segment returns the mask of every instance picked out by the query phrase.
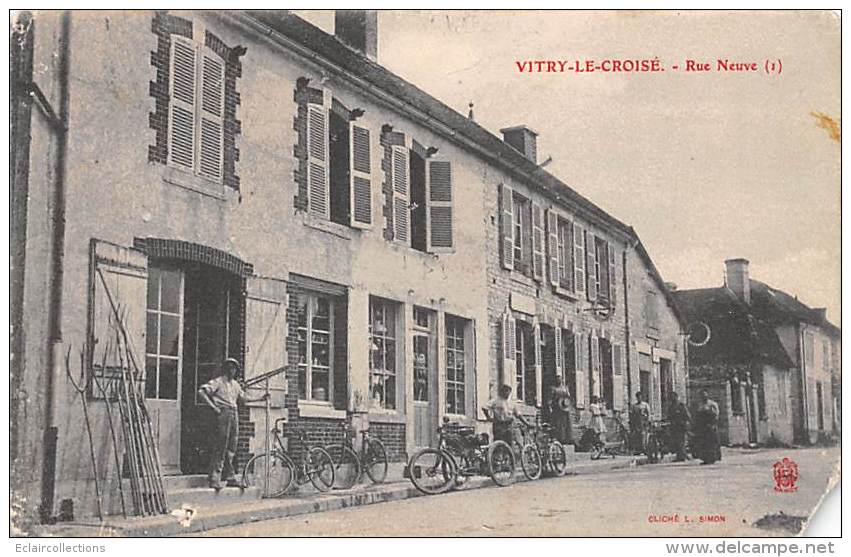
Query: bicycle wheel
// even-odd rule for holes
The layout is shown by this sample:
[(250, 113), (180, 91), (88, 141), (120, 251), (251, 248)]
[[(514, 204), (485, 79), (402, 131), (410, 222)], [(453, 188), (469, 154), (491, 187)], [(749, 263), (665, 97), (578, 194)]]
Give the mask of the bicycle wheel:
[[(242, 484), (244, 488), (253, 487), (260, 487), (263, 497), (279, 497), (288, 491), (293, 483), (295, 472), (295, 467), (289, 456), (276, 452), (269, 454), (261, 453), (251, 458), (243, 468), (242, 477)], [(268, 476), (268, 484), (266, 480)]]
[(450, 456), (443, 451), (432, 448), (426, 448), (415, 453), (408, 463), (408, 472), (412, 483), (418, 490), (426, 494), (437, 494), (447, 492), (455, 486), (457, 470)]
[(368, 477), (376, 484), (384, 482), (386, 478), (388, 467), (388, 461), (386, 449), (381, 441), (377, 439), (370, 439), (368, 445), (363, 461), (363, 467)]
[(335, 477), (335, 487), (339, 489), (350, 489), (359, 481), (361, 474), (361, 469), (360, 462), (356, 454), (350, 447), (343, 445), (332, 445), (324, 448), (331, 457), (334, 463)]
[(308, 453), (308, 459), (305, 464), (306, 470), (306, 474), (311, 482), (318, 491), (323, 492), (330, 490), (334, 484), (335, 478), (335, 466), (333, 460), (326, 450), (320, 447), (312, 447)]
[(547, 447), (549, 466), (555, 476), (564, 476), (567, 470), (567, 452), (563, 444), (556, 440), (551, 440)]
[(531, 443), (526, 443), (521, 449), (521, 467), (526, 478), (530, 480), (535, 480), (541, 477), (543, 468), (541, 458), (536, 445)]
[(515, 458), (512, 450), (505, 442), (497, 440), (488, 447), (488, 470), (493, 481), (498, 485), (503, 487), (512, 484), (515, 470)]

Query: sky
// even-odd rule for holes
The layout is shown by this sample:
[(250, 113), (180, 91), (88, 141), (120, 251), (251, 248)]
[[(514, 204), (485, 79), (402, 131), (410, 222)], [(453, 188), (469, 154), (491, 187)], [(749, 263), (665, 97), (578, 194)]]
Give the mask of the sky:
[[(840, 324), (840, 144), (819, 114), (840, 123), (840, 30), (838, 17), (826, 12), (690, 12), (380, 11), (378, 62), (465, 115), (472, 101), (476, 121), (499, 137), (500, 128), (524, 123), (538, 132), (539, 161), (553, 157), (546, 169), (619, 220), (634, 226), (665, 280), (676, 283), (680, 289), (722, 286), (725, 258), (748, 258), (751, 277), (796, 296), (811, 307), (828, 307), (828, 319)], [(519, 73), (516, 62), (530, 60), (656, 59), (667, 69), (659, 73)], [(685, 61), (706, 62), (715, 70), (719, 59), (757, 63), (757, 73), (684, 72)], [(333, 33), (333, 12), (295, 12), (327, 31)], [(765, 60), (779, 61), (781, 73), (765, 74)]]

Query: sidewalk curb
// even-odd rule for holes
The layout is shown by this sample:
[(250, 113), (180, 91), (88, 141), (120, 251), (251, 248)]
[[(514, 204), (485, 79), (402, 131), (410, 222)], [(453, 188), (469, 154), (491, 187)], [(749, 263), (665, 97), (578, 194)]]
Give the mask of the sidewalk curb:
[[(176, 517), (168, 515), (150, 517), (112, 518), (103, 522), (69, 523), (38, 527), (34, 535), (48, 537), (168, 537), (203, 532), (214, 529), (248, 523), (402, 500), (424, 496), (408, 480), (375, 486), (367, 486), (344, 492), (278, 499), (261, 500), (248, 504), (230, 506), (209, 513), (199, 512), (188, 526), (182, 526)], [(645, 457), (630, 457), (623, 459), (575, 462), (568, 476), (583, 475), (628, 468), (645, 463)], [(488, 477), (472, 477), (457, 492), (496, 486)], [(518, 469), (516, 479), (517, 483), (527, 481)]]

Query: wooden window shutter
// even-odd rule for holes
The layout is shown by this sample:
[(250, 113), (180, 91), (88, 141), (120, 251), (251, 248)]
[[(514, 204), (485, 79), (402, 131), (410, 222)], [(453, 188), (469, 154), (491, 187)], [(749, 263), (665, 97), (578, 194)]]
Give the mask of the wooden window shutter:
[(536, 320), (533, 325), (534, 362), (535, 383), (536, 387), (535, 394), (535, 405), (540, 406), (542, 402), (542, 357), (541, 334), (541, 330), (539, 322)]
[(557, 324), (554, 328), (554, 343), (555, 365), (555, 373), (557, 378), (564, 378), (564, 364), (565, 366), (563, 348), (563, 332), (561, 326)]
[[(103, 370), (103, 352), (108, 343), (115, 347), (116, 335), (120, 335), (122, 326), (127, 335), (128, 345), (139, 373), (137, 380), (140, 384), (140, 394), (145, 392), (144, 385), (148, 267), (147, 255), (139, 251), (96, 240), (91, 245), (90, 262), (93, 275), (91, 292), (89, 333), (91, 340), (91, 355), (95, 373), (100, 377), (109, 379), (118, 376), (122, 369), (133, 371), (132, 365), (118, 356), (114, 349)], [(116, 381), (101, 381), (109, 396), (113, 396)], [(93, 389), (91, 394), (96, 397), (102, 397), (98, 389)]]
[(595, 241), (595, 237), (590, 231), (586, 230), (585, 235), (586, 272), (587, 282), (586, 292), (588, 301), (596, 302), (597, 292), (596, 257)]
[(370, 130), (350, 122), (350, 174), (351, 178), (350, 205), (350, 225), (357, 228), (370, 228), (372, 224), (372, 186)]
[[(323, 100), (323, 104), (309, 103), (307, 116), (308, 190), (308, 208), (309, 212), (328, 219), (330, 213), (329, 194), (330, 183), (328, 173), (328, 110)], [(324, 100), (324, 91), (322, 96)]]
[(405, 244), (409, 243), (409, 231), (410, 225), (409, 220), (409, 162), (408, 149), (403, 146), (393, 146), (392, 151), (393, 206), (394, 239)]
[(516, 370), (515, 353), (516, 355), (516, 322), (513, 316), (507, 311), (503, 316), (501, 331), (502, 335), (502, 377), (501, 384), (513, 385), (515, 380)]
[(559, 251), (558, 224), (558, 214), (552, 209), (547, 209), (547, 238), (548, 258), (549, 280), (552, 286), (557, 287), (560, 279), (559, 274), (559, 266), (561, 255)]
[(617, 260), (615, 250), (613, 244), (609, 243), (607, 244), (609, 279), (609, 297), (610, 307), (615, 307), (616, 303), (617, 282), (616, 277), (616, 262)]
[(542, 281), (544, 277), (544, 232), (543, 211), (540, 204), (531, 201), (532, 215), (532, 236), (533, 258), (532, 262), (533, 278), (537, 281)]
[(196, 45), (190, 40), (177, 35), (172, 35), (171, 58), (169, 134), (169, 161), (176, 165), (194, 171), (196, 120), (195, 122), (196, 82)]
[(573, 229), (574, 249), (574, 255), (573, 259), (574, 267), (574, 292), (579, 293), (585, 291), (586, 276), (585, 271), (585, 248), (584, 231), (583, 227), (578, 224), (574, 223)]
[(575, 404), (577, 408), (584, 408), (587, 402), (587, 389), (586, 385), (587, 375), (587, 369), (585, 365), (585, 348), (586, 344), (581, 333), (575, 331), (574, 337), (575, 378), (576, 382)]
[(507, 185), (501, 183), (499, 191), (500, 215), (501, 261), (504, 269), (514, 270), (514, 238), (513, 215), (513, 192)]
[(428, 159), (427, 164), (428, 191), (427, 218), (428, 230), (427, 239), (428, 243), (427, 250), (433, 252), (452, 249), (453, 245), (453, 210), (452, 203), (453, 193), (452, 170), (450, 161)]
[(590, 375), (592, 383), (591, 394), (595, 396), (601, 396), (601, 388), (600, 375), (601, 367), (599, 347), (599, 341), (596, 335), (592, 334), (590, 337), (590, 355), (591, 371)]
[[(271, 371), (280, 370), (286, 366), (288, 361), (286, 348), (288, 331), (287, 316), (288, 299), (286, 282), (282, 280), (254, 276), (246, 278), (245, 325), (245, 379), (247, 380)], [(270, 391), (270, 403), (273, 408), (284, 407), (284, 396), (287, 392), (288, 383), (284, 372), (268, 380)], [(249, 398), (259, 398), (265, 391), (266, 382), (264, 381), (249, 389)], [(251, 403), (252, 406), (262, 407), (264, 403)]]
[(201, 74), (200, 145), (198, 163), (199, 174), (218, 181), (222, 179), (223, 170), (224, 114), (224, 100), (225, 62), (209, 49), (203, 48), (200, 60), (202, 65)]
[(613, 410), (624, 410), (624, 375), (623, 371), (624, 363), (623, 347), (620, 345), (613, 345), (612, 350), (613, 390)]

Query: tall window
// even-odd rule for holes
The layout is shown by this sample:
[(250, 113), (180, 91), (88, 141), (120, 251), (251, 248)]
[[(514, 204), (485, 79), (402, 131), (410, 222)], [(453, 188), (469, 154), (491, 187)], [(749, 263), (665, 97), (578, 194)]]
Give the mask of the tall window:
[(450, 414), (465, 414), (466, 355), (465, 350), (465, 320), (447, 315), (446, 322), (446, 412)]
[(370, 403), (373, 408), (394, 410), (397, 406), (396, 396), (397, 386), (396, 317), (398, 304), (377, 298), (370, 298), (370, 320), (369, 324), (370, 342)]
[(179, 370), (181, 363), (183, 291), (183, 276), (180, 271), (151, 267), (148, 274), (146, 329), (146, 359), (145, 363), (146, 379), (146, 398), (177, 400), (179, 388)]
[(310, 294), (301, 294), (298, 299), (299, 315), (298, 325), (299, 375), (299, 399), (326, 402), (333, 400), (332, 364), (333, 360), (333, 303), (328, 297)]
[(825, 370), (830, 370), (831, 365), (830, 348), (829, 342), (825, 340), (822, 347), (823, 356), (822, 363), (822, 368)]
[(531, 205), (530, 201), (525, 197), (515, 194), (513, 198), (513, 214), (514, 268), (524, 274), (531, 276), (532, 272)]
[(609, 252), (610, 246), (605, 240), (595, 237), (595, 261), (597, 297), (600, 301), (609, 301), (610, 285), (609, 258)]
[(599, 350), (599, 360), (601, 368), (602, 382), (602, 398), (607, 408), (612, 409), (614, 406), (614, 385), (612, 351), (612, 344), (606, 339), (602, 338), (598, 340)]
[(573, 282), (574, 270), (573, 257), (574, 253), (573, 224), (566, 220), (559, 218), (558, 223), (557, 237), (558, 241), (557, 249), (559, 286), (569, 290), (573, 290)]
[(225, 83), (225, 61), (209, 48), (190, 39), (172, 34), (171, 60), (169, 138), (169, 163), (220, 183), (223, 175)]
[(534, 339), (533, 328), (526, 323), (518, 321), (515, 328), (516, 346), (515, 360), (516, 364), (516, 375), (515, 394), (516, 400), (525, 402), (530, 405), (536, 405), (536, 383), (534, 357)]

